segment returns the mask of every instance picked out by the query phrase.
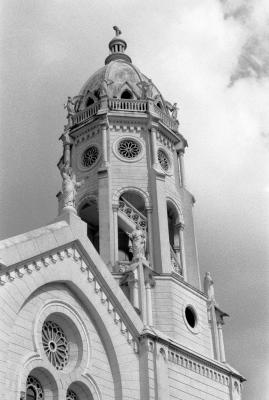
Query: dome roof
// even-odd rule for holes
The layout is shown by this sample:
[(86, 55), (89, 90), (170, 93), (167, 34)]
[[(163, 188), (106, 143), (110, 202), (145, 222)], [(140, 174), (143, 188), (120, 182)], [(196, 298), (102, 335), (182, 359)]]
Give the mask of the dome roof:
[(140, 72), (139, 69), (132, 64), (126, 61), (120, 59), (111, 61), (92, 75), (83, 86), (79, 94), (81, 100), (80, 111), (87, 106), (87, 102), (89, 98), (95, 100), (99, 99), (104, 94), (111, 98), (121, 98), (122, 94), (127, 91), (132, 96), (129, 98), (140, 99), (149, 98), (154, 99), (163, 103), (163, 100), (160, 92), (150, 79)]
[(98, 100), (103, 96), (108, 96), (109, 98), (144, 99), (151, 99), (160, 103), (163, 109), (166, 110), (165, 103), (160, 92), (150, 79), (140, 72), (140, 71), (137, 67), (133, 65), (131, 59), (125, 52), (127, 45), (125, 40), (121, 36), (121, 31), (116, 27), (112, 28), (116, 31), (116, 35), (109, 43), (109, 47), (111, 54), (105, 59), (105, 66), (96, 71), (86, 82), (83, 86), (79, 94), (79, 106), (77, 107), (77, 111), (81, 111)]

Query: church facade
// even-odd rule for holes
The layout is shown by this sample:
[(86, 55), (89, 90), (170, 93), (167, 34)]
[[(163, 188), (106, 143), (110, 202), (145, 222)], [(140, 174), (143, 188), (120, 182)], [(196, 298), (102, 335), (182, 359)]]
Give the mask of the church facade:
[(87, 400), (212, 400), (241, 400), (241, 384), (245, 379), (226, 361), (222, 328), (226, 314), (216, 302), (212, 278), (208, 272), (201, 283), (192, 214), (194, 198), (185, 186), (184, 157), (187, 141), (179, 131), (177, 103), (172, 104), (165, 100), (155, 84), (134, 66), (130, 57), (125, 52), (127, 45), (118, 28), (114, 26), (115, 36), (109, 43), (110, 52), (103, 67), (93, 74), (74, 98), (69, 97), (66, 104), (67, 120), (62, 136), (63, 154), (58, 164), (62, 180), (62, 189), (58, 194), (58, 216), (52, 224), (0, 242), (0, 338), (0, 395), (2, 400)]

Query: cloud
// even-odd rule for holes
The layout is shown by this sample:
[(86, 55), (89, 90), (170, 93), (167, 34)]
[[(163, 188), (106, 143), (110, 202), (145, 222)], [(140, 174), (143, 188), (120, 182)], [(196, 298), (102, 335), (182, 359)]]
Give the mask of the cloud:
[(223, 8), (223, 14), (225, 20), (233, 19), (243, 26), (245, 31), (245, 41), (241, 49), (236, 67), (231, 75), (229, 85), (230, 87), (234, 85), (237, 80), (249, 78), (260, 79), (269, 78), (269, 54), (268, 50), (269, 46), (269, 4), (264, 0), (220, 0)]

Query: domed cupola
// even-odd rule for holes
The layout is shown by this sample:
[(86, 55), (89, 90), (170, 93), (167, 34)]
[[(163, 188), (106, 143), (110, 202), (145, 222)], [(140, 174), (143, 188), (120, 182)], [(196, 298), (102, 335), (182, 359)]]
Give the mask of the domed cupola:
[(105, 64), (107, 64), (114, 60), (123, 60), (131, 63), (132, 61), (130, 57), (126, 54), (125, 53), (126, 47), (127, 49), (127, 44), (125, 40), (121, 37), (121, 31), (116, 25), (112, 28), (114, 29), (116, 34), (114, 38), (109, 42), (109, 48), (111, 52), (111, 53), (105, 60)]

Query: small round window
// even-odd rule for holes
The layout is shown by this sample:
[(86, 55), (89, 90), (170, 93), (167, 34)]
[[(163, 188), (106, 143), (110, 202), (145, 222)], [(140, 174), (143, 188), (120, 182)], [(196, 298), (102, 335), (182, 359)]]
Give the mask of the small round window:
[(43, 325), (42, 330), (42, 341), (44, 349), (48, 359), (51, 363), (57, 370), (61, 370), (67, 365), (69, 358), (69, 344), (66, 337), (64, 332), (60, 326), (54, 322), (50, 321), (46, 321)]
[(140, 153), (141, 152), (141, 148), (140, 144), (136, 141), (128, 138), (129, 139), (124, 139), (119, 142), (118, 147), (118, 151), (121, 156), (127, 159), (133, 159), (137, 157)]
[(95, 164), (98, 158), (99, 154), (98, 148), (95, 146), (91, 146), (87, 148), (82, 155), (82, 163), (83, 167), (87, 168), (90, 167)]
[(165, 172), (168, 172), (170, 166), (168, 157), (164, 151), (160, 149), (158, 151), (158, 160), (161, 167)]
[(195, 312), (191, 306), (187, 306), (185, 309), (185, 314), (186, 320), (189, 325), (191, 328), (195, 328), (197, 323), (197, 317)]
[(68, 390), (66, 396), (66, 400), (79, 400), (77, 394), (73, 391), (69, 389)]

